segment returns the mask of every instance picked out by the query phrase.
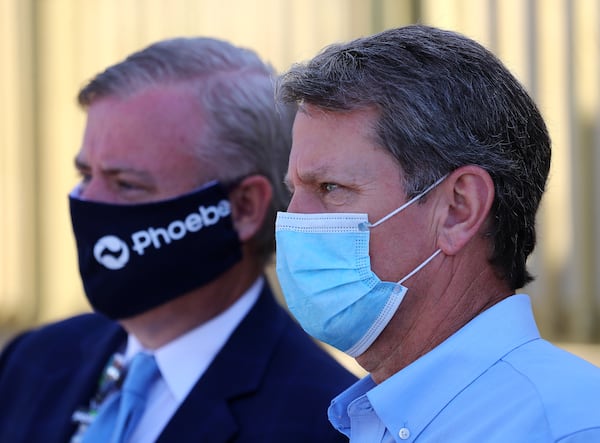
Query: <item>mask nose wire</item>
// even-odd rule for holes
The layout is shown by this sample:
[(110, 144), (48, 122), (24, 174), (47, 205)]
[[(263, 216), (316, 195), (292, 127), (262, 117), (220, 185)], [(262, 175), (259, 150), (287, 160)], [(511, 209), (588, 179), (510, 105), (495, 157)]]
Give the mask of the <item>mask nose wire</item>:
[(441, 183), (449, 174), (445, 174), (445, 175), (441, 177), (422, 192), (405, 203), (376, 222), (372, 223), (364, 222), (359, 225), (359, 230), (364, 230), (375, 227), (381, 224), (392, 217), (423, 197), (430, 191)]

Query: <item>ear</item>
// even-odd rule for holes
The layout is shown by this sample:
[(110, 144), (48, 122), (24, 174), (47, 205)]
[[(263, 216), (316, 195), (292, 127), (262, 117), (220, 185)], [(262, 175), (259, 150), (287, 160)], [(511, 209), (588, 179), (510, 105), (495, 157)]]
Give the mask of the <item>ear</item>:
[(232, 207), (232, 218), (234, 227), (238, 233), (240, 240), (244, 242), (252, 238), (260, 229), (266, 216), (272, 196), (272, 188), (267, 178), (260, 175), (253, 175), (247, 177), (243, 180), (230, 192), (229, 197)]
[(468, 165), (459, 168), (450, 174), (442, 184), (443, 192), (442, 196), (443, 203), (441, 228), (438, 237), (438, 247), (447, 255), (456, 255), (473, 237), (477, 236), (480, 230), (485, 227), (485, 223), (488, 218), (495, 194), (493, 181), (487, 171), (480, 167), (472, 165)]

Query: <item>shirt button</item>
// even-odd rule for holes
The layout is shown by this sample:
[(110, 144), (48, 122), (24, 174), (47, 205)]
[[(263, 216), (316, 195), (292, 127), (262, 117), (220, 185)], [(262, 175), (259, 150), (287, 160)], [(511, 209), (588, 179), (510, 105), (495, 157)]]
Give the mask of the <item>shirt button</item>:
[(410, 433), (409, 429), (404, 427), (399, 430), (398, 434), (401, 439), (404, 440), (408, 439), (410, 437)]

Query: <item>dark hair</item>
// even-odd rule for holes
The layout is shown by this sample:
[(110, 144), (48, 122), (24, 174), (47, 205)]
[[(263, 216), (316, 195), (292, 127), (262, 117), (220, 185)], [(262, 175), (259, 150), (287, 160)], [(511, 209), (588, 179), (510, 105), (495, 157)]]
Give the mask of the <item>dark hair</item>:
[(545, 124), (535, 104), (517, 80), (492, 53), (476, 42), (457, 33), (420, 25), (411, 25), (328, 47), (307, 63), (294, 65), (280, 80), (277, 93), (282, 102), (303, 103), (332, 112), (342, 112), (370, 108), (375, 109), (378, 114), (375, 131), (376, 143), (393, 153), (405, 175), (404, 185), (407, 196), (412, 197), (442, 176), (464, 165), (478, 165), (489, 173), (495, 185), (495, 197), (490, 214), (492, 250), (489, 260), (514, 291), (533, 279), (526, 267), (526, 260), (534, 248), (536, 239), (535, 216), (544, 191), (550, 165), (551, 144)]
[(265, 264), (274, 250), (274, 224), (277, 211), (285, 209), (289, 201), (289, 193), (282, 183), (291, 144), (291, 128), (296, 106), (277, 106), (274, 95), (275, 74), (271, 66), (263, 62), (254, 51), (234, 46), (218, 39), (197, 37), (163, 40), (129, 56), (123, 61), (110, 67), (91, 80), (78, 94), (78, 102), (84, 109), (103, 96), (127, 96), (149, 87), (165, 84), (182, 83), (191, 85), (203, 112), (203, 119), (208, 132), (194, 146), (199, 158), (214, 174), (213, 178), (227, 183), (251, 174), (261, 174), (268, 178), (273, 188), (273, 198), (265, 221), (260, 231), (253, 240), (255, 252)]

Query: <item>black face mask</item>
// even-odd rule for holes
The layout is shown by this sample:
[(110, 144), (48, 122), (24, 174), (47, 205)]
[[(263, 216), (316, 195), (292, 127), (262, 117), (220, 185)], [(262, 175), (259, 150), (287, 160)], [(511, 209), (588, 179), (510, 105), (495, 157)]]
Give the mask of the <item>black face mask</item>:
[(119, 205), (81, 200), (76, 189), (69, 197), (72, 223), (78, 251), (80, 273), (87, 298), (95, 310), (113, 319), (121, 319), (137, 315), (174, 299), (213, 280), (241, 260), (241, 244), (232, 223), (230, 205), (226, 191), (218, 182), (212, 182), (199, 190), (173, 199), (149, 203), (129, 205)]

